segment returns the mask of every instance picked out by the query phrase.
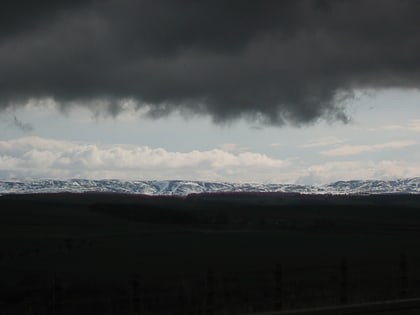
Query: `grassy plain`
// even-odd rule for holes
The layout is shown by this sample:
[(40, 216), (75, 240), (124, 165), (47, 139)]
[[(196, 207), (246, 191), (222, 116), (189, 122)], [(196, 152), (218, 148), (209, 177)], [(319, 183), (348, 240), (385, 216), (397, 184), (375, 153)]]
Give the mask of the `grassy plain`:
[[(419, 293), (420, 241), (420, 196), (400, 195), (365, 196), (304, 196), (292, 194), (228, 194), (194, 195), (187, 198), (88, 193), (78, 194), (9, 195), (0, 197), (0, 263), (1, 277), (0, 288), (4, 294), (4, 304), (11, 303), (7, 297), (32, 286), (46, 287), (44, 279), (58, 274), (68, 287), (100, 287), (104, 285), (122, 287), (131, 281), (133, 274), (140, 278), (143, 287), (155, 287), (167, 283), (187, 283), (201, 279), (205, 282), (209, 267), (227, 281), (232, 274), (244, 279), (255, 273), (266, 279), (266, 298), (273, 300), (275, 292), (274, 270), (279, 263), (284, 270), (282, 280), (284, 305), (291, 307), (307, 305), (332, 304), (339, 299), (340, 281), (340, 262), (344, 257), (349, 265), (350, 283), (345, 289), (354, 301), (395, 297), (403, 290), (410, 289), (408, 295), (413, 296)], [(409, 270), (401, 271), (401, 254), (405, 255)], [(404, 285), (401, 273), (407, 272), (408, 283)], [(313, 292), (324, 290), (324, 301)], [(304, 299), (304, 290), (312, 292)]]

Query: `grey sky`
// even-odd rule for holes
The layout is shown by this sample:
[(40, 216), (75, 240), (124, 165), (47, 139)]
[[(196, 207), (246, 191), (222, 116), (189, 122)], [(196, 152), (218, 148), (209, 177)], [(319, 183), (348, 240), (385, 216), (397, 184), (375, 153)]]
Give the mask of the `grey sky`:
[[(83, 107), (75, 108), (64, 114), (52, 105), (39, 105), (5, 111), (0, 117), (2, 124), (0, 135), (2, 158), (0, 164), (3, 178), (50, 178), (75, 177), (137, 179), (189, 179), (219, 181), (286, 182), (316, 184), (343, 179), (412, 177), (420, 174), (420, 143), (417, 139), (420, 133), (420, 92), (416, 90), (390, 90), (379, 92), (359, 93), (348, 105), (348, 114), (351, 119), (347, 124), (335, 121), (323, 121), (299, 127), (293, 126), (271, 127), (240, 120), (222, 126), (213, 124), (209, 117), (184, 117), (177, 115), (153, 120), (142, 116), (140, 112), (126, 110), (116, 117), (100, 115)], [(23, 130), (12, 123), (6, 124), (14, 116), (24, 124), (30, 124), (34, 130)], [(396, 104), (405, 104), (400, 109)]]

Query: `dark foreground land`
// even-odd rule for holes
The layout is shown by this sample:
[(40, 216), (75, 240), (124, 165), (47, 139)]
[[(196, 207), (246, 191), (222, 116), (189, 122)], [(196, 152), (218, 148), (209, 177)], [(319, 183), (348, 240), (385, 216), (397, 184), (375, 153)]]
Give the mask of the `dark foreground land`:
[[(420, 195), (337, 196), (305, 196), (293, 194), (226, 194), (192, 195), (186, 198), (89, 193), (83, 194), (62, 194), (10, 195), (0, 197), (0, 314), (233, 314), (404, 298), (420, 297)], [(418, 311), (403, 313), (417, 315)]]

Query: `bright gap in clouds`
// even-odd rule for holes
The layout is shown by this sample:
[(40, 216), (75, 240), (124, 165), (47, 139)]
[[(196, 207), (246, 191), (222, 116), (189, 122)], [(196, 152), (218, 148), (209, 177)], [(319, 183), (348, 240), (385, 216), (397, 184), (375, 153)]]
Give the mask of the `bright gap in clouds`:
[(358, 92), (353, 100), (348, 100), (347, 109), (352, 120), (348, 123), (322, 121), (306, 126), (267, 127), (241, 120), (225, 125), (214, 125), (209, 118), (195, 116), (186, 118), (178, 114), (156, 120), (149, 119), (129, 106), (116, 117), (104, 116), (95, 111), (79, 107), (71, 109), (66, 113), (60, 113), (53, 102), (28, 105), (24, 108), (0, 112), (0, 178), (81, 178), (102, 179), (106, 178), (129, 179), (177, 179), (240, 182), (291, 183), (320, 184), (339, 180), (362, 179), (382, 179), (420, 176), (420, 150), (418, 137), (420, 133), (420, 92), (416, 90), (388, 90), (375, 93)]

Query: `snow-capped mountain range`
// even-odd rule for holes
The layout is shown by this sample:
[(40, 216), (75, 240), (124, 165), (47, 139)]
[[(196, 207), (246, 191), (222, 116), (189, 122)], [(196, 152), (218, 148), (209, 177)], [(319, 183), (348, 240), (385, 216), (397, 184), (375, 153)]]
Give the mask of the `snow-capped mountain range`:
[(238, 192), (289, 192), (307, 194), (364, 194), (397, 193), (420, 194), (420, 177), (415, 178), (392, 180), (362, 180), (340, 181), (329, 184), (316, 186), (289, 184), (266, 184), (222, 183), (199, 181), (184, 181), (180, 180), (152, 181), (134, 180), (136, 181), (104, 180), (72, 179), (66, 180), (28, 180), (24, 181), (12, 180), (0, 180), (0, 195), (5, 194), (39, 193), (62, 192), (108, 192), (155, 195), (175, 195), (184, 196), (195, 193)]

